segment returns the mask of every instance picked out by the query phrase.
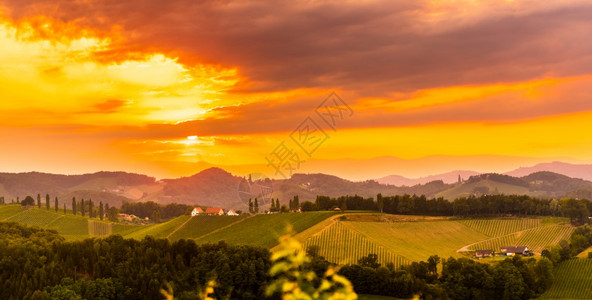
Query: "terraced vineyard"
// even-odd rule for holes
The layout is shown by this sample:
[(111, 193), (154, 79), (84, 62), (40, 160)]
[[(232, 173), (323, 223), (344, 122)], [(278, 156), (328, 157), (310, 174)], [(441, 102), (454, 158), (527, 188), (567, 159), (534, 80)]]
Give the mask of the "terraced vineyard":
[(249, 218), (220, 230), (196, 239), (198, 243), (216, 242), (225, 241), (230, 244), (239, 245), (248, 245), (269, 248), (277, 245), (279, 237), (286, 233), (287, 226), (291, 226), (294, 232), (300, 232), (322, 221), (335, 214), (334, 212), (309, 212), (305, 213), (278, 214), (266, 215), (257, 215)]
[(33, 226), (44, 227), (57, 219), (63, 216), (63, 214), (61, 215), (53, 212), (35, 208), (30, 209), (25, 209), (20, 213), (15, 214), (11, 217), (5, 219), (5, 221), (10, 221), (28, 224)]
[(320, 249), (319, 254), (328, 260), (340, 264), (347, 264), (356, 263), (358, 259), (369, 254), (377, 254), (379, 262), (383, 264), (391, 262), (398, 266), (405, 264), (409, 264), (411, 261), (394, 253), (374, 242), (365, 236), (351, 229), (342, 222), (334, 222), (322, 231), (308, 239), (304, 244), (305, 247), (316, 246)]
[(555, 268), (555, 281), (549, 290), (542, 295), (539, 299), (543, 300), (560, 299), (592, 299), (592, 259), (572, 259), (561, 263)]
[[(330, 261), (336, 263), (354, 263), (361, 257), (370, 254), (377, 254), (381, 264), (392, 263), (397, 267), (403, 264), (407, 264), (412, 261), (426, 260), (430, 256), (436, 254), (442, 257), (455, 256), (461, 256), (456, 251), (460, 246), (488, 238), (486, 235), (471, 229), (456, 221), (437, 220), (429, 221), (374, 222), (370, 220), (364, 221), (341, 221), (337, 218), (329, 223), (325, 228), (312, 235), (305, 232), (307, 237), (303, 242), (305, 246), (318, 245), (320, 254)], [(364, 219), (372, 218), (367, 214)], [(382, 216), (374, 216), (380, 219)]]
[(555, 224), (557, 225), (551, 225), (541, 226), (491, 239), (475, 244), (469, 247), (470, 250), (485, 249), (492, 249), (497, 252), (501, 246), (520, 245), (526, 245), (533, 252), (539, 253), (546, 247), (553, 244), (556, 244), (563, 239), (568, 239), (574, 230), (574, 228), (570, 226), (561, 225)]
[(112, 234), (113, 232), (112, 227), (112, 223), (103, 222), (92, 220), (88, 220), (88, 232), (90, 237), (106, 237)]
[[(345, 263), (354, 262), (361, 257), (371, 253), (377, 254), (381, 263), (392, 262), (397, 265), (410, 261), (426, 260), (430, 256), (435, 254), (441, 257), (462, 256), (457, 251), (465, 246), (465, 251), (480, 249), (492, 249), (497, 252), (501, 246), (512, 245), (525, 245), (534, 251), (540, 253), (546, 246), (558, 243), (561, 239), (568, 239), (575, 228), (558, 223), (564, 219), (559, 219), (546, 222), (545, 219), (482, 219), (457, 221), (451, 220), (399, 220), (395, 218), (390, 219), (380, 215), (361, 214), (348, 216), (324, 221), (314, 226), (316, 233), (305, 231), (302, 236), (296, 235), (306, 246), (317, 245), (321, 254), (334, 263)], [(323, 224), (325, 228), (316, 228)]]
[(461, 256), (455, 251), (461, 246), (488, 238), (485, 235), (469, 228), (455, 221), (421, 221), (419, 222), (395, 222), (391, 223), (369, 222), (345, 222), (345, 224), (358, 231), (364, 234), (374, 241), (390, 249), (396, 253), (413, 261), (425, 260), (430, 256), (435, 254), (442, 257), (457, 256)]
[(124, 237), (130, 235), (135, 232), (141, 230), (145, 228), (145, 226), (141, 225), (124, 224), (118, 223), (113, 223), (112, 228), (113, 234), (118, 234)]
[(157, 238), (165, 238), (178, 227), (181, 226), (192, 217), (184, 215), (173, 219), (166, 222), (154, 225), (144, 225), (141, 229), (134, 231), (129, 234), (124, 236), (126, 238), (142, 239), (147, 236), (151, 236)]
[(80, 240), (88, 237), (88, 219), (80, 216), (67, 215), (63, 215), (56, 219), (52, 223), (42, 227), (49, 229), (53, 229), (59, 232), (63, 236), (67, 239), (74, 240)]
[(215, 231), (240, 221), (244, 220), (247, 216), (235, 216), (231, 217), (227, 216), (200, 216), (191, 218), (183, 227), (169, 235), (169, 239), (173, 241), (181, 239), (194, 239)]
[(23, 210), (20, 206), (14, 205), (6, 205), (4, 206), (0, 206), (0, 221), (6, 221), (6, 219), (13, 216), (18, 213), (22, 212)]
[(497, 237), (524, 230), (540, 226), (542, 225), (542, 219), (475, 219), (470, 220), (466, 220), (458, 221), (471, 228), (488, 236), (493, 237)]
[(3, 206), (0, 206), (0, 221), (16, 222), (48, 229), (54, 229), (67, 239), (73, 239), (77, 240), (87, 238), (88, 236), (88, 219), (80, 216), (66, 215), (50, 210), (34, 208), (25, 209), (19, 205), (7, 205)]

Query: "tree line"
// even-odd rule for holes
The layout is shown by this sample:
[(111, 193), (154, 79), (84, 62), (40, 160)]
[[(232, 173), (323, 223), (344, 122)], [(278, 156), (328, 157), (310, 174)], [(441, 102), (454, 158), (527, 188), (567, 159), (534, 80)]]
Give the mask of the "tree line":
[(145, 202), (123, 202), (121, 207), (120, 212), (128, 214), (132, 214), (141, 218), (151, 218), (155, 222), (159, 222), (163, 219), (169, 219), (188, 214), (193, 210), (195, 206), (190, 205), (173, 203), (165, 205), (161, 205), (152, 201)]
[(471, 217), (515, 215), (520, 216), (568, 216), (573, 223), (586, 223), (592, 209), (592, 202), (584, 199), (565, 198), (561, 199), (545, 199), (521, 195), (487, 195), (463, 197), (450, 201), (440, 197), (428, 199), (423, 195), (407, 195), (383, 196), (378, 193), (376, 200), (356, 195), (333, 198), (326, 196), (317, 196), (314, 202), (307, 201), (300, 204), (302, 211), (330, 210), (338, 208), (342, 210), (369, 210), (393, 214)]
[[(428, 261), (414, 262), (398, 270), (394, 269), (392, 265), (382, 266), (378, 264), (372, 254), (367, 257), (360, 259), (356, 265), (343, 266), (339, 272), (351, 281), (357, 293), (389, 296), (409, 299), (419, 294), (422, 299), (532, 299), (543, 293), (553, 283), (553, 265), (548, 259), (544, 258), (538, 261), (533, 258), (525, 259), (517, 256), (492, 264), (481, 263), (468, 258), (450, 258), (441, 260), (438, 256), (431, 256)], [(441, 272), (436, 271), (441, 263)]]

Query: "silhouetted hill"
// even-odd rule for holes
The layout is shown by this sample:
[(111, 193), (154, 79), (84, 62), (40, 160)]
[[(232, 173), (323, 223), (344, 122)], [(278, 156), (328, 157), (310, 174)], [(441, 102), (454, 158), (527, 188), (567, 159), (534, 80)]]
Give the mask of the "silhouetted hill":
[(592, 199), (592, 182), (551, 172), (538, 172), (522, 177), (513, 177), (508, 175), (491, 173), (471, 176), (461, 183), (457, 183), (459, 171), (445, 173), (457, 177), (455, 182), (451, 184), (438, 180), (407, 186), (399, 186), (384, 184), (371, 180), (356, 182), (325, 174), (294, 174), (291, 178), (283, 180), (255, 179), (251, 180), (236, 176), (220, 168), (210, 168), (189, 177), (162, 180), (157, 182), (154, 178), (143, 175), (121, 172), (102, 172), (80, 175), (59, 175), (33, 172), (16, 174), (0, 173), (0, 196), (4, 196), (8, 204), (18, 196), (22, 200), (28, 195), (32, 196), (49, 194), (52, 200), (57, 196), (60, 200), (60, 209), (64, 203), (70, 208), (72, 196), (78, 199), (91, 199), (97, 204), (101, 201), (112, 206), (120, 206), (123, 201), (153, 201), (163, 204), (174, 202), (193, 205), (216, 206), (248, 211), (248, 198), (258, 198), (261, 211), (269, 208), (269, 198), (279, 198), (282, 205), (286, 203), (297, 194), (301, 201), (314, 201), (317, 195), (336, 197), (347, 195), (357, 195), (374, 198), (379, 193), (384, 195), (409, 194), (424, 195), (429, 198), (434, 197), (443, 197), (450, 200), (460, 197), (488, 194), (523, 194), (532, 196), (552, 198), (571, 197)]
[(234, 176), (226, 171), (219, 168), (210, 168), (189, 177), (163, 180), (166, 184), (163, 190), (164, 195), (159, 202), (170, 203), (199, 204), (205, 206), (218, 206), (226, 208), (243, 209), (248, 208), (248, 205), (241, 200), (238, 192), (239, 184), (242, 178)]
[(535, 173), (544, 171), (551, 172), (564, 175), (573, 178), (577, 178), (592, 181), (592, 164), (573, 164), (561, 162), (557, 162), (543, 163), (537, 164), (533, 166), (529, 167), (522, 167), (504, 174), (516, 177), (523, 177)]
[(38, 194), (44, 195), (48, 193), (53, 197), (57, 196), (59, 197), (74, 191), (83, 190), (101, 191), (116, 194), (121, 191), (121, 187), (143, 185), (155, 185), (155, 179), (145, 175), (121, 172), (100, 172), (91, 174), (75, 175), (65, 175), (32, 172), (28, 173), (0, 173), (0, 191), (5, 198), (9, 201), (18, 196), (22, 198), (28, 195), (35, 196)]
[(592, 199), (588, 196), (592, 191), (592, 182), (581, 179), (573, 178), (564, 175), (551, 172), (544, 171), (542, 172), (537, 172), (521, 178), (528, 182), (532, 191), (542, 191), (546, 192), (548, 196), (557, 197), (563, 197), (567, 196), (579, 198), (585, 198)]
[(399, 186), (412, 186), (420, 184), (425, 184), (431, 182), (440, 180), (444, 183), (451, 184), (458, 182), (459, 175), (463, 181), (471, 176), (481, 174), (478, 172), (467, 170), (459, 170), (440, 174), (416, 178), (407, 178), (402, 176), (396, 175), (391, 175), (377, 179), (375, 180), (382, 184), (387, 184)]
[(381, 184), (374, 180), (370, 180), (359, 182), (354, 182), (334, 176), (323, 174), (295, 174), (289, 179), (274, 182), (274, 190), (278, 192), (277, 195), (282, 199), (289, 199), (298, 194), (300, 201), (313, 201), (317, 195), (323, 195), (333, 197), (337, 197), (347, 195), (359, 195), (365, 197), (375, 197), (379, 192), (384, 195), (407, 194), (423, 194), (429, 197), (433, 196), (437, 193), (450, 187), (450, 185), (445, 184), (441, 181), (435, 181), (422, 185), (416, 185), (409, 187), (404, 186), (400, 187), (389, 185)]
[(437, 195), (448, 199), (452, 199), (474, 195), (478, 196), (485, 194), (521, 194), (539, 197), (550, 198), (572, 197), (592, 199), (592, 182), (580, 179), (573, 178), (563, 175), (551, 172), (543, 171), (545, 172), (537, 172), (520, 178), (507, 175), (491, 173), (472, 176), (461, 184), (439, 193)]

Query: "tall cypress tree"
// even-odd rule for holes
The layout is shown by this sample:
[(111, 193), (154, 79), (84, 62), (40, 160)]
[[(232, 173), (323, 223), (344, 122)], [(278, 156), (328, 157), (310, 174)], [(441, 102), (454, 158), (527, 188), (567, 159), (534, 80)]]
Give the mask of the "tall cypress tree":
[(72, 199), (72, 209), (73, 215), (76, 215), (77, 213), (77, 206), (76, 199), (74, 196)]
[(100, 220), (103, 220), (104, 211), (103, 210), (103, 204), (101, 200), (99, 207), (98, 212)]
[(92, 199), (89, 199), (89, 205), (88, 203), (89, 207), (89, 218), (93, 218), (93, 204)]
[(275, 202), (273, 201), (273, 197), (272, 199), (270, 208), (270, 212), (274, 212), (276, 209)]
[(45, 201), (46, 199), (46, 209), (49, 210), (50, 208), (50, 198), (49, 194), (46, 194)]
[(259, 199), (255, 198), (254, 207), (254, 212), (257, 213), (259, 212), (259, 209), (258, 200)]
[(37, 202), (38, 208), (41, 208), (41, 197), (39, 193), (37, 196)]
[(66, 204), (64, 202), (63, 206), (64, 210), (64, 214), (68, 213), (67, 212), (66, 208)]
[[(276, 205), (275, 203), (276, 211), (279, 212), (280, 212), (280, 210), (281, 206), (280, 208), (279, 198), (276, 198)], [(272, 200), (273, 202), (273, 197)]]
[(59, 207), (58, 198), (56, 195), (55, 200), (55, 211), (58, 212)]
[(81, 211), (81, 214), (84, 218), (85, 214), (85, 210), (86, 208), (85, 206), (84, 199), (81, 199), (80, 207)]

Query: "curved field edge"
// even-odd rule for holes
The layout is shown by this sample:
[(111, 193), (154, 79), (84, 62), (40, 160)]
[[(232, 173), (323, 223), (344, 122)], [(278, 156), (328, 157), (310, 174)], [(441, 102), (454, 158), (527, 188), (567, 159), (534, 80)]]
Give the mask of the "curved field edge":
[(559, 264), (555, 269), (555, 280), (551, 287), (540, 297), (538, 299), (542, 300), (561, 299), (592, 299), (592, 259), (570, 259)]
[(180, 239), (195, 239), (204, 236), (231, 225), (242, 221), (250, 216), (241, 215), (243, 216), (199, 216), (191, 217), (188, 222), (184, 224), (169, 235), (168, 237), (172, 242)]
[(192, 217), (184, 215), (173, 219), (163, 223), (152, 225), (145, 225), (142, 229), (129, 233), (123, 237), (137, 239), (142, 239), (147, 236), (151, 236), (157, 238), (166, 238), (168, 234), (180, 226), (187, 221)]
[(240, 245), (260, 246), (266, 248), (271, 248), (278, 244), (278, 238), (286, 233), (289, 227), (295, 233), (301, 232), (334, 215), (334, 212), (308, 212), (304, 213), (294, 213), (280, 214), (258, 215), (247, 218), (242, 221), (227, 227), (214, 233), (203, 236), (196, 239), (197, 243), (213, 243), (223, 241), (229, 244)]
[(412, 261), (424, 260), (435, 254), (442, 257), (455, 256), (462, 256), (455, 252), (459, 245), (471, 242), (475, 242), (488, 238), (485, 235), (452, 220), (408, 221), (387, 222), (349, 221), (341, 221), (342, 218), (333, 218), (327, 226), (316, 233), (306, 237), (304, 243), (305, 247), (317, 246), (320, 255), (332, 262), (340, 264), (354, 263), (360, 258), (369, 254), (377, 254), (380, 264), (392, 263), (397, 267), (403, 264), (407, 264)]
[(467, 247), (469, 250), (490, 249), (496, 252), (503, 246), (527, 246), (532, 251), (536, 253), (541, 253), (543, 249), (551, 245), (555, 244), (564, 239), (569, 239), (575, 228), (568, 225), (545, 225), (509, 234), (499, 237), (493, 238), (470, 245)]

